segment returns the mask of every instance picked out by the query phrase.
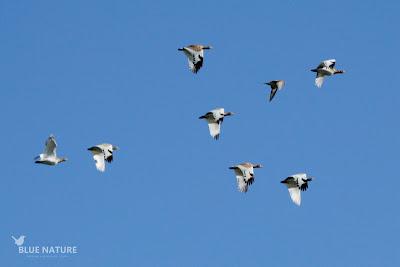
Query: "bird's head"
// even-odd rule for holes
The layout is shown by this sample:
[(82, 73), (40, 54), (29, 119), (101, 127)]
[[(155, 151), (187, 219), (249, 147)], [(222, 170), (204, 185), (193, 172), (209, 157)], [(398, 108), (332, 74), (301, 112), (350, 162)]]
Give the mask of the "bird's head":
[(235, 114), (232, 112), (227, 112), (229, 113), (224, 113), (224, 116), (230, 116)]
[(63, 158), (59, 159), (59, 162), (68, 161), (68, 159), (66, 158)]
[(206, 49), (212, 49), (214, 47), (208, 46), (204, 46), (201, 48)]
[(116, 150), (121, 149), (119, 147), (115, 146), (114, 145), (113, 150)]
[(315, 180), (315, 178), (313, 177), (311, 177), (307, 179), (310, 181)]
[(259, 164), (255, 165), (253, 165), (253, 168), (262, 168), (263, 166)]
[(283, 81), (282, 80), (283, 84), (284, 85), (287, 83)]

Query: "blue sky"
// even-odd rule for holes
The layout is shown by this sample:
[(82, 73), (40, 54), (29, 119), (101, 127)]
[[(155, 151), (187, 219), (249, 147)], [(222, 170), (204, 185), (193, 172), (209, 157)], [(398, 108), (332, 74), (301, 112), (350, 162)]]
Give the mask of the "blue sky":
[[(185, 1), (54, 1), (2, 2), (0, 6), (1, 17), (1, 114), (3, 129), (0, 133), (3, 153), (0, 193), (2, 219), (0, 223), (1, 262), (8, 266), (207, 266), (290, 266), (393, 266), (399, 264), (399, 180), (396, 176), (399, 159), (399, 119), (398, 32), (400, 3), (393, 1), (309, 1), (302, 3), (295, 1), (204, 1), (193, 3)], [(61, 245), (78, 247), (78, 253), (67, 258), (38, 259), (19, 254), (11, 236), (26, 235), (25, 246)], [(287, 189), (280, 181), (293, 174), (303, 172), (316, 178), (302, 196), (302, 204), (299, 208), (290, 199)], [(262, 164), (264, 168), (255, 170), (255, 181), (246, 195), (238, 191), (235, 175), (228, 167), (243, 162)], [(107, 165), (105, 173), (97, 172), (88, 147), (105, 142), (120, 146), (113, 163)], [(197, 117), (219, 106), (236, 114), (224, 121), (220, 138), (217, 142), (210, 137), (206, 123)], [(176, 48), (193, 44), (212, 45), (214, 49), (205, 51), (204, 65), (197, 75), (189, 71), (186, 56)], [(45, 141), (52, 132), (56, 136), (58, 156), (70, 159), (56, 166), (35, 165), (33, 158), (43, 151)], [(314, 85), (315, 73), (309, 72), (322, 61), (335, 57), (337, 68), (347, 70), (346, 74), (326, 78), (321, 89)], [(261, 83), (277, 79), (283, 79), (287, 84), (268, 102), (270, 89)]]

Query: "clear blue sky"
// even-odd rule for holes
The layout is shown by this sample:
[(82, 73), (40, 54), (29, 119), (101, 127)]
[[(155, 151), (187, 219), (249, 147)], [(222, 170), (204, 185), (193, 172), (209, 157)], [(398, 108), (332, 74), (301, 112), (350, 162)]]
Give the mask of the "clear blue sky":
[[(202, 1), (198, 2), (176, 1), (2, 1), (0, 5), (1, 24), (0, 61), (2, 141), (0, 196), (2, 219), (0, 223), (0, 257), (3, 266), (207, 266), (290, 266), (399, 266), (399, 160), (399, 33), (399, 3), (395, 1), (309, 1), (302, 3), (295, 1)], [(25, 245), (78, 245), (78, 254), (65, 259), (33, 259), (19, 254), (10, 236), (26, 235)], [(293, 174), (303, 172), (316, 178), (302, 196), (302, 204), (299, 208), (290, 199), (287, 189), (280, 181)], [(262, 164), (264, 168), (255, 170), (255, 181), (246, 195), (238, 191), (235, 175), (228, 167), (243, 162)], [(115, 162), (107, 165), (105, 173), (97, 172), (88, 147), (107, 141), (120, 147), (115, 153)], [(197, 117), (219, 106), (236, 114), (224, 121), (220, 138), (217, 142), (210, 137), (206, 123)], [(189, 71), (186, 56), (176, 48), (193, 44), (212, 45), (214, 49), (205, 51), (204, 65), (197, 75)], [(33, 158), (43, 151), (45, 141), (52, 132), (56, 136), (58, 156), (70, 159), (56, 166), (35, 165)], [(335, 57), (337, 68), (347, 70), (346, 74), (326, 78), (321, 89), (314, 85), (315, 74), (310, 71), (322, 61)], [(283, 79), (287, 84), (268, 102), (270, 90), (260, 82)]]

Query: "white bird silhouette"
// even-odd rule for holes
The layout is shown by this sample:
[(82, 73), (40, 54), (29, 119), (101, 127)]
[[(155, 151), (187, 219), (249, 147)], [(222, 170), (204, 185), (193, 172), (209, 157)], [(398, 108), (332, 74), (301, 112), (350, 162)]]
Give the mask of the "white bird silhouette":
[(113, 150), (116, 150), (120, 148), (116, 146), (111, 146), (113, 145), (106, 143), (104, 143), (99, 145), (89, 148), (88, 149), (92, 154), (95, 161), (96, 167), (99, 171), (104, 172), (105, 170), (105, 160), (110, 163), (112, 162), (113, 158)]
[(27, 236), (20, 236), (17, 240), (13, 235), (12, 237), (14, 240), (16, 245), (21, 246), (24, 242), (24, 238)]
[(203, 53), (203, 49), (212, 49), (212, 47), (210, 46), (195, 45), (191, 45), (186, 47), (180, 48), (177, 50), (182, 51), (183, 51), (187, 57), (189, 62), (189, 66), (190, 70), (194, 73), (196, 73), (199, 71), (203, 64), (203, 60), (204, 56)]
[(225, 115), (226, 116), (230, 116), (235, 114), (231, 112), (225, 113), (223, 108), (219, 108), (217, 109), (211, 110), (211, 111), (200, 117), (198, 118), (201, 119), (205, 119), (208, 124), (210, 133), (211, 136), (217, 140), (218, 140), (220, 133), (220, 127), (223, 121)]
[(48, 165), (55, 165), (61, 162), (69, 160), (66, 158), (58, 158), (56, 154), (56, 149), (57, 145), (54, 137), (52, 133), (45, 144), (45, 148), (44, 153), (43, 153), (33, 159), (36, 159), (40, 158), (41, 159), (34, 162)]
[(311, 177), (307, 179), (305, 172), (300, 174), (296, 174), (291, 176), (287, 178), (283, 181), (280, 183), (284, 183), (287, 187), (291, 197), (292, 201), (296, 204), (300, 206), (301, 202), (301, 194), (300, 190), (305, 191), (308, 187), (308, 182), (313, 180), (316, 178)]
[(250, 163), (244, 163), (230, 167), (229, 168), (229, 169), (233, 169), (235, 170), (235, 174), (237, 178), (238, 186), (239, 191), (246, 193), (248, 189), (248, 185), (251, 185), (254, 181), (254, 169), (252, 168), (261, 168), (264, 166), (257, 164), (259, 165), (254, 165)]
[(325, 76), (331, 76), (338, 73), (345, 73), (345, 71), (343, 70), (338, 70), (334, 68), (336, 60), (334, 59), (329, 59), (331, 60), (326, 60), (320, 63), (316, 69), (312, 69), (311, 71), (313, 72), (317, 72), (317, 75), (315, 81), (315, 85), (320, 88), (322, 85)]

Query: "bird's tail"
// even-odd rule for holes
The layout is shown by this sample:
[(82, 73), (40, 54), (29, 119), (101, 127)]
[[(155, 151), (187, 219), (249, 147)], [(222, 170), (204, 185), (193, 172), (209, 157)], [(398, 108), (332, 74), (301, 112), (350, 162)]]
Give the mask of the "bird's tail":
[(262, 84), (267, 84), (269, 83), (261, 82), (257, 81), (257, 83)]

